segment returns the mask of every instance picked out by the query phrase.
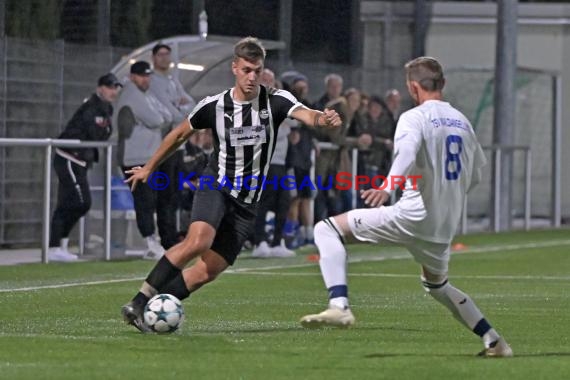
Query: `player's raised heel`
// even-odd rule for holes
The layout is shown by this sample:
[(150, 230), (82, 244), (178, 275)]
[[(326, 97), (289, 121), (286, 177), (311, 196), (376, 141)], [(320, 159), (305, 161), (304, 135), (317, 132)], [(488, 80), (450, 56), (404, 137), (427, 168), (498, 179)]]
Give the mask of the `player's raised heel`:
[(123, 305), (121, 309), (121, 313), (125, 322), (133, 326), (143, 333), (150, 332), (150, 328), (144, 323), (143, 316), (143, 312), (142, 308), (138, 307), (131, 302)]
[(318, 328), (327, 326), (345, 328), (352, 326), (355, 322), (355, 318), (350, 309), (342, 309), (332, 307), (318, 314), (313, 314), (302, 317), (300, 321), (301, 325), (306, 328)]
[(503, 357), (513, 357), (513, 352), (511, 348), (502, 336), (495, 342), (495, 344), (490, 347), (486, 348), (480, 352), (479, 352), (477, 356), (484, 357), (492, 357), (496, 358)]

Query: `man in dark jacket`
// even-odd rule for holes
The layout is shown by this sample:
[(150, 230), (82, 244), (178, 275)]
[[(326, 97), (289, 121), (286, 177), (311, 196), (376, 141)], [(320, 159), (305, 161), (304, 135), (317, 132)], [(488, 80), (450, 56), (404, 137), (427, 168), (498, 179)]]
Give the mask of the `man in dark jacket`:
[[(76, 261), (78, 257), (67, 250), (69, 232), (78, 221), (91, 207), (91, 198), (87, 176), (87, 171), (93, 163), (98, 161), (98, 150), (94, 148), (57, 148), (54, 163), (55, 170), (59, 179), (58, 196), (57, 206), (54, 212), (51, 225), (50, 246), (48, 257), (50, 261)], [(108, 73), (98, 79), (96, 92), (81, 105), (68, 123), (64, 131), (59, 135), (58, 139), (76, 139), (84, 141), (103, 141), (108, 139), (112, 134), (111, 121), (113, 109), (111, 104), (117, 97), (121, 84), (113, 73)]]

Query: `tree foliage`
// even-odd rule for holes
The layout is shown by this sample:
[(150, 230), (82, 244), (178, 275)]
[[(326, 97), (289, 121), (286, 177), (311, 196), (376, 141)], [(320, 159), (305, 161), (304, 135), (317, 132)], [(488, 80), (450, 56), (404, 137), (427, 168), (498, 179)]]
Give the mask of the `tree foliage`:
[(25, 1), (19, 0), (6, 0), (5, 19), (6, 34), (10, 36), (33, 39), (52, 39), (59, 38), (59, 31), (60, 19), (63, 0), (29, 0)]

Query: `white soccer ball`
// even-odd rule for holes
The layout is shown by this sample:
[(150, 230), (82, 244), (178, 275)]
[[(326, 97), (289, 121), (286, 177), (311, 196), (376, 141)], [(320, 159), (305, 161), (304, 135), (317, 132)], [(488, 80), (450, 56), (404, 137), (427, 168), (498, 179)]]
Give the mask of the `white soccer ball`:
[(180, 300), (174, 296), (169, 294), (158, 294), (150, 299), (144, 309), (144, 322), (154, 331), (158, 333), (170, 333), (175, 331), (182, 325), (184, 318), (184, 311)]

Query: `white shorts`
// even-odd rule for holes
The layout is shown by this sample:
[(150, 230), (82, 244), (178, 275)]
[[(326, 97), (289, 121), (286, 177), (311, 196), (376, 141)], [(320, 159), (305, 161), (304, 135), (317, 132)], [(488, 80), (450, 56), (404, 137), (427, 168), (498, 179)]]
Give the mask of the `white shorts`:
[(403, 245), (412, 255), (417, 263), (423, 266), (432, 273), (438, 275), (443, 275), (447, 274), (450, 254), (450, 244), (430, 242), (416, 238), (408, 231), (404, 231), (400, 226), (399, 219), (402, 219), (392, 205), (386, 207), (350, 210), (347, 214), (349, 227), (352, 233), (358, 240), (375, 243), (390, 242)]

